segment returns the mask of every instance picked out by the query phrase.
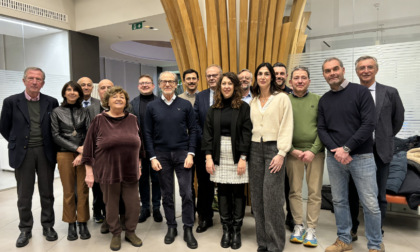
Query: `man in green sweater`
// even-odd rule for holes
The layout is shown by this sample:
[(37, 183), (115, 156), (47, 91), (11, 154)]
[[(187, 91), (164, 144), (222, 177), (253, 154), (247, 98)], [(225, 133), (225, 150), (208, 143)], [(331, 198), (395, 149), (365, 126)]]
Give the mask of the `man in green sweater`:
[[(294, 230), (289, 240), (294, 243), (302, 243), (306, 246), (314, 247), (318, 246), (315, 230), (317, 224), (321, 206), (321, 193), (324, 165), (324, 147), (317, 133), (317, 116), (319, 96), (308, 91), (310, 83), (310, 76), (308, 68), (302, 66), (298, 66), (292, 69), (290, 83), (294, 91), (289, 96), (292, 104), (294, 125), (292, 147), (287, 156), (287, 161), (286, 166), (290, 187), (289, 199), (292, 213), (295, 223)], [(303, 215), (302, 194), (302, 183), (305, 170), (306, 168), (306, 180), (308, 188), (307, 214), (306, 218), (307, 226), (305, 230)]]

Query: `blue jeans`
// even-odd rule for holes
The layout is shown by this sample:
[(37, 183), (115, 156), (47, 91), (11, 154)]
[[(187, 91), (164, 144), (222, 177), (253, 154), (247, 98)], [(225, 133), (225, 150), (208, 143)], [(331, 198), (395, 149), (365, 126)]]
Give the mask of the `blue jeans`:
[(350, 174), (352, 176), (358, 192), (359, 197), (363, 207), (365, 226), (365, 231), (369, 249), (380, 249), (380, 243), (382, 242), (381, 225), (381, 212), (379, 208), (377, 199), (378, 191), (376, 179), (376, 168), (373, 153), (352, 155), (353, 160), (347, 165), (343, 165), (336, 160), (333, 153), (327, 152), (327, 166), (332, 190), (333, 202), (336, 220), (337, 231), (337, 235), (340, 240), (348, 244), (352, 242), (350, 232), (352, 225), (348, 197), (348, 187)]

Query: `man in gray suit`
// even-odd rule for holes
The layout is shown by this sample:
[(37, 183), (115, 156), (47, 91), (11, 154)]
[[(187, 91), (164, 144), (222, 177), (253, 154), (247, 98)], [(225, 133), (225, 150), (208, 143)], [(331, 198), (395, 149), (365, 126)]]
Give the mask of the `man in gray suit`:
[[(103, 201), (103, 195), (101, 190), (99, 184), (95, 182), (92, 188), (93, 198), (93, 205), (94, 219), (97, 224), (103, 222), (101, 229), (101, 233), (109, 233), (109, 227), (105, 219), (106, 212), (105, 211), (105, 205)], [(88, 113), (91, 121), (100, 113), (104, 110), (99, 100), (92, 97), (91, 100), (91, 104), (87, 108)], [(107, 79), (104, 79), (99, 82), (98, 87), (98, 93), (102, 102), (104, 98), (106, 93), (110, 88), (114, 86), (113, 82)], [(84, 78), (82, 78), (78, 82), (78, 83)], [(84, 94), (85, 96), (85, 91)]]
[[(386, 184), (389, 172), (389, 166), (393, 156), (394, 148), (394, 137), (400, 130), (404, 121), (404, 108), (398, 92), (395, 88), (377, 83), (375, 77), (378, 71), (378, 67), (377, 58), (370, 56), (362, 56), (356, 60), (355, 65), (356, 73), (360, 80), (360, 84), (368, 88), (374, 100), (376, 116), (375, 120), (376, 126), (374, 133), (374, 156), (377, 169), (376, 173), (378, 189), (378, 201), (381, 212), (381, 228), (386, 214), (387, 203), (386, 198)], [(351, 179), (349, 190), (350, 210), (351, 210), (353, 226), (352, 229), (352, 239), (357, 241), (357, 229), (359, 223), (357, 219), (359, 211), (359, 199), (353, 182)]]
[(84, 95), (84, 99), (82, 103), (83, 107), (87, 107), (93, 104), (98, 105), (100, 105), (100, 101), (98, 99), (91, 97), (91, 94), (93, 90), (93, 84), (92, 80), (88, 77), (81, 77), (77, 82), (81, 87)]

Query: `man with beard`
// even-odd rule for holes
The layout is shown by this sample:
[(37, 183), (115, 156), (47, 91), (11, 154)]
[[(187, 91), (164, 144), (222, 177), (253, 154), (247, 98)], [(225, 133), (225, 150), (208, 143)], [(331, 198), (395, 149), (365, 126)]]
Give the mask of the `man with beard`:
[[(286, 80), (288, 75), (286, 66), (282, 63), (278, 62), (273, 65), (274, 72), (275, 70), (276, 83), (280, 88), (282, 91), (287, 93), (288, 94), (292, 93), (292, 89), (287, 86), (286, 84)], [(295, 224), (290, 208), (289, 197), (290, 188), (289, 181), (287, 173), (286, 172), (285, 179), (285, 197), (287, 214), (286, 217), (286, 224), (290, 231), (293, 232)]]
[(276, 83), (281, 89), (283, 91), (289, 94), (292, 92), (292, 89), (287, 86), (286, 84), (286, 80), (288, 76), (286, 66), (282, 63), (278, 62), (273, 65), (273, 68), (275, 72), (276, 79)]
[(180, 94), (179, 97), (184, 99), (190, 101), (193, 107), (196, 97), (196, 95), (200, 92), (197, 90), (199, 78), (198, 73), (195, 69), (189, 69), (183, 72), (183, 81), (186, 89), (184, 93)]
[(242, 100), (249, 104), (249, 103), (252, 99), (252, 96), (250, 90), (250, 86), (252, 85), (253, 77), (251, 71), (247, 69), (243, 69), (238, 73), (238, 77), (240, 81), (242, 89)]

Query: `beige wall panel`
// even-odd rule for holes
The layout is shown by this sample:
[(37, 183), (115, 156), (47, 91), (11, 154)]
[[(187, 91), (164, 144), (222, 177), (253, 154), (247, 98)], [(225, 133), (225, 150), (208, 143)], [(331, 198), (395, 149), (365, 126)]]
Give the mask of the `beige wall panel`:
[(209, 17), (208, 22), (209, 20), (208, 25), (212, 26), (211, 27), (210, 32), (211, 33), (206, 36), (211, 36), (212, 48), (213, 59), (211, 63), (212, 64), (214, 64), (221, 65), (220, 50), (220, 39), (219, 32), (218, 19), (216, 7), (216, 0), (207, 0), (208, 2), (207, 16)]
[(275, 43), (274, 39), (273, 41), (274, 33), (275, 19), (277, 3), (277, 0), (270, 0), (268, 12), (267, 25), (266, 35), (265, 42), (265, 48), (264, 57), (263, 61), (271, 63), (273, 50), (273, 43)]
[(247, 68), (252, 72), (254, 72), (256, 67), (256, 53), (257, 47), (258, 25), (259, 3), (259, 1), (257, 0), (250, 0), (250, 8), (249, 29), (249, 35), (248, 39), (249, 43), (248, 48), (248, 66)]

